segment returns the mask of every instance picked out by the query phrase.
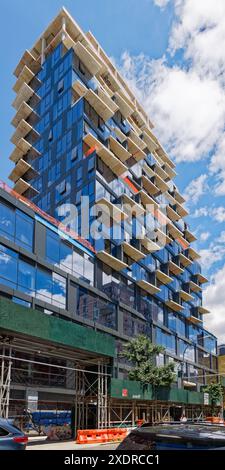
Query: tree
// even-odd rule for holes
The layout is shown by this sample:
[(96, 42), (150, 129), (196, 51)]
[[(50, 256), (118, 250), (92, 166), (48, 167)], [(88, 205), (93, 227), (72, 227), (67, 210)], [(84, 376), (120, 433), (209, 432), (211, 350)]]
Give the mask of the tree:
[(205, 389), (204, 387), (204, 392), (208, 393), (211, 401), (212, 409), (212, 415), (214, 416), (216, 413), (216, 411), (218, 404), (221, 404), (221, 400), (223, 399), (223, 388), (221, 384), (219, 383), (211, 383), (213, 384), (209, 384)]
[(133, 369), (129, 373), (129, 379), (140, 381), (144, 385), (151, 384), (155, 388), (162, 386), (167, 386), (171, 385), (175, 378), (174, 369), (174, 363), (170, 363), (164, 366), (156, 366), (156, 355), (165, 351), (165, 347), (154, 344), (144, 335), (140, 335), (129, 341), (124, 347), (124, 349), (121, 355), (130, 361), (133, 365)]

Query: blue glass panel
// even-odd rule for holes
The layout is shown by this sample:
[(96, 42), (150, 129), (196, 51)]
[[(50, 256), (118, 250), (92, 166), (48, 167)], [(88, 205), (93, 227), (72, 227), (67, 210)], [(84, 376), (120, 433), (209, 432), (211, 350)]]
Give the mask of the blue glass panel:
[(18, 269), (18, 285), (19, 289), (26, 293), (30, 295), (34, 295), (35, 291), (35, 267), (21, 260), (19, 260)]
[(0, 283), (7, 285), (13, 288), (15, 288), (17, 281), (17, 267), (18, 255), (13, 251), (7, 248), (2, 245), (0, 245)]

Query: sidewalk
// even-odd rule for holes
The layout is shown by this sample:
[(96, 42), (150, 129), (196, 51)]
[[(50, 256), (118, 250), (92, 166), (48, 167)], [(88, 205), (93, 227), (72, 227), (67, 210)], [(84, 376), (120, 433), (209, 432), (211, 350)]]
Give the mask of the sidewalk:
[(95, 444), (88, 444), (80, 445), (82, 444), (77, 444), (73, 441), (59, 442), (49, 442), (51, 441), (45, 442), (47, 437), (35, 438), (37, 437), (33, 438), (30, 438), (26, 450), (72, 450), (78, 452), (76, 451), (87, 450), (112, 450), (117, 448), (118, 444), (118, 443)]

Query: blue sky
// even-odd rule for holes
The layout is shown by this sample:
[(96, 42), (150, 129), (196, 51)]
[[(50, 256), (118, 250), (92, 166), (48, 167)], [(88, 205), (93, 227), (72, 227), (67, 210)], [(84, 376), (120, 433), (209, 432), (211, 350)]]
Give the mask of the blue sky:
[(215, 315), (208, 320), (209, 327), (215, 327), (215, 332), (220, 334), (221, 341), (225, 341), (225, 320), (221, 322), (225, 300), (225, 202), (225, 162), (224, 158), (225, 146), (224, 130), (225, 124), (225, 98), (224, 94), (225, 74), (225, 53), (219, 45), (225, 42), (225, 0), (165, 0), (67, 0), (63, 3), (59, 0), (46, 0), (42, 2), (35, 0), (1, 0), (2, 36), (5, 40), (5, 47), (1, 49), (1, 61), (3, 65), (0, 77), (0, 95), (1, 111), (0, 128), (1, 178), (6, 181), (12, 166), (8, 159), (13, 147), (10, 140), (13, 130), (10, 123), (14, 113), (11, 104), (14, 98), (12, 87), (15, 80), (12, 73), (25, 49), (29, 49), (63, 4), (85, 31), (91, 30), (107, 53), (117, 64), (140, 100), (143, 102), (155, 126), (155, 131), (170, 155), (177, 164), (178, 175), (175, 181), (187, 198), (187, 206), (190, 211), (188, 221), (198, 237), (196, 247), (204, 256), (203, 270), (211, 279), (206, 291), (206, 302)]

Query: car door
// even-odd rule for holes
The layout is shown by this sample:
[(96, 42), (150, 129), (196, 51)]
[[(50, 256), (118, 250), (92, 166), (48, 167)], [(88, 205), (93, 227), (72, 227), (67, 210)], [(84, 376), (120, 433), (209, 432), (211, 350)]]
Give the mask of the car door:
[(9, 450), (13, 447), (12, 442), (12, 435), (9, 431), (5, 429), (0, 425), (0, 450)]

